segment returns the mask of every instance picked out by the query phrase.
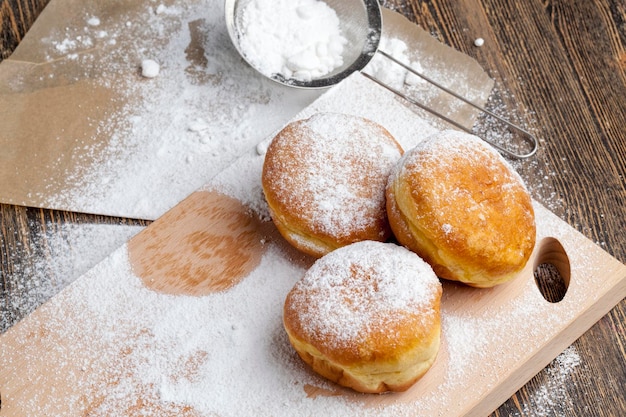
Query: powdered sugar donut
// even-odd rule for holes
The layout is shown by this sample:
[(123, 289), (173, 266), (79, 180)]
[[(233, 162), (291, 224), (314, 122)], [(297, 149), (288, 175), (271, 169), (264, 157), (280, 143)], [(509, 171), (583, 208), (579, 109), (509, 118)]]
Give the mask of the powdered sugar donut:
[(526, 264), (535, 245), (536, 231), (534, 212), (531, 198), (522, 180), (501, 155), (477, 137), (466, 133), (451, 130), (433, 135), (405, 154), (391, 174), (387, 190), (387, 211), (394, 234), (400, 243), (414, 251), (431, 264), (439, 277), (459, 281), (476, 287), (490, 287), (513, 279)]
[(370, 120), (355, 116), (333, 113), (319, 113), (307, 119), (292, 122), (276, 135), (267, 150), (263, 167), (262, 180), (263, 189), (273, 220), (281, 234), (295, 247), (313, 256), (319, 257), (337, 248), (362, 240), (386, 241), (391, 235), (385, 208), (385, 188), (390, 171), (402, 154), (402, 148), (385, 128)]
[(362, 241), (336, 250), (317, 260), (286, 297), (283, 320), (290, 342), (303, 360), (317, 373), (341, 385), (366, 393), (406, 390), (427, 372), (436, 358), (440, 344), (440, 303), (442, 287), (431, 267), (414, 253), (396, 244), (370, 241)]

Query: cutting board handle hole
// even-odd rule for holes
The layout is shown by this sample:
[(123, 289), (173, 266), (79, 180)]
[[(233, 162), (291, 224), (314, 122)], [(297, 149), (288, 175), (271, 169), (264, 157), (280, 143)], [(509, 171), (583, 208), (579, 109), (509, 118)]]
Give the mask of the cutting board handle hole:
[(556, 238), (548, 237), (542, 240), (539, 245), (538, 255), (536, 256), (533, 267), (535, 282), (540, 292), (544, 299), (551, 303), (556, 303), (561, 301), (565, 296), (569, 286), (571, 273), (569, 259), (565, 250), (561, 244)]

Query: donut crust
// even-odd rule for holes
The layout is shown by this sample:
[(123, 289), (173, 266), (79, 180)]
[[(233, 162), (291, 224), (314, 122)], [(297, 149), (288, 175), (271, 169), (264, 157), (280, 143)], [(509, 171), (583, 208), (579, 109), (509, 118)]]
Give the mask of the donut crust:
[[(424, 375), (435, 361), (440, 345), (441, 329), (440, 306), (442, 287), (431, 268), (414, 254), (410, 254), (428, 268), (427, 273), (432, 275), (428, 284), (419, 281), (417, 275), (413, 285), (429, 285), (427, 302), (412, 304), (405, 308), (390, 311), (374, 302), (368, 308), (373, 310), (363, 330), (359, 330), (359, 334), (341, 341), (333, 331), (327, 332), (322, 325), (315, 327), (308, 318), (315, 317), (313, 321), (326, 320), (333, 322), (337, 318), (328, 318), (320, 304), (333, 296), (316, 287), (296, 284), (285, 300), (283, 322), (291, 344), (300, 356), (315, 372), (336, 383), (363, 393), (380, 393), (390, 391), (405, 391)], [(345, 266), (340, 268), (350, 271), (350, 285), (342, 285), (344, 293), (339, 301), (331, 307), (343, 311), (346, 305), (350, 308), (365, 285), (381, 285), (375, 272), (367, 272), (359, 276), (359, 263), (347, 260)], [(340, 325), (351, 326), (345, 332), (356, 331), (348, 312), (345, 317), (339, 317)], [(375, 242), (381, 245), (393, 245), (398, 249), (407, 250), (395, 244)], [(342, 248), (328, 255), (339, 256), (337, 252), (347, 248)], [(393, 252), (380, 255), (393, 257)], [(361, 242), (349, 246), (358, 245), (371, 242)], [(339, 291), (337, 285), (330, 291)], [(324, 256), (318, 262), (326, 260)], [(348, 324), (340, 322), (345, 319)]]
[(427, 139), (405, 154), (390, 177), (386, 192), (388, 216), (394, 235), (401, 244), (414, 251), (429, 263), (439, 277), (460, 282), (476, 287), (490, 287), (512, 280), (525, 266), (535, 246), (536, 228), (532, 200), (520, 177), (499, 154), (475, 136), (455, 131), (447, 131)]
[(386, 241), (392, 235), (386, 214), (385, 191), (388, 177), (394, 165), (403, 153), (402, 148), (385, 128), (368, 119), (338, 113), (318, 113), (307, 119), (291, 122), (274, 137), (267, 150), (262, 171), (262, 186), (272, 220), (281, 234), (289, 243), (303, 252), (315, 257), (320, 257), (337, 248), (362, 240)]

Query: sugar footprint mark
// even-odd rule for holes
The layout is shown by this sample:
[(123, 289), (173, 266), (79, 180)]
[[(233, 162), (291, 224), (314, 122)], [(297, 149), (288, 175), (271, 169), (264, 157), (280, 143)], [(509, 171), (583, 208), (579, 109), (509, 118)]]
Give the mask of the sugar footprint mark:
[(159, 219), (129, 242), (128, 249), (133, 271), (147, 287), (161, 293), (192, 295), (199, 296), (226, 290), (239, 283), (257, 267), (266, 248), (266, 225), (237, 200), (216, 192), (201, 191), (194, 193)]

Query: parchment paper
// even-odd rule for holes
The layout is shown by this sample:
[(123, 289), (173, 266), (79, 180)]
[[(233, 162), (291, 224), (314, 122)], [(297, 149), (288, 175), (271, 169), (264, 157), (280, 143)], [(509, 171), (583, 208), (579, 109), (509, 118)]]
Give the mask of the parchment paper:
[[(119, 0), (100, 1), (52, 0), (11, 57), (0, 64), (0, 202), (13, 204), (136, 218), (155, 219), (209, 180), (244, 151), (254, 146), (324, 93), (287, 88), (265, 79), (249, 68), (232, 47), (225, 28), (222, 0), (188, 0), (183, 2)], [(418, 61), (423, 71), (478, 103), (486, 101), (493, 83), (475, 61), (439, 42), (400, 15), (385, 9), (383, 38), (400, 39), (407, 43), (412, 61)], [(450, 111), (463, 124), (472, 126), (476, 113), (460, 108), (445, 95), (417, 86), (411, 87), (430, 104)], [(140, 64), (146, 57), (158, 61), (162, 70), (155, 79), (141, 77)]]

